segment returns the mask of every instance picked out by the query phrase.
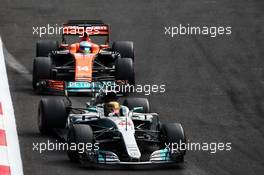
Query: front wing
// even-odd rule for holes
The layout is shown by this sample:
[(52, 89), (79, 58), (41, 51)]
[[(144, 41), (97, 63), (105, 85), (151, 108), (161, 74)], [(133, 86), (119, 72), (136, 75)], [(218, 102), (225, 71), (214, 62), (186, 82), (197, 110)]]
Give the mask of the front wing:
[(116, 85), (116, 81), (98, 81), (90, 82), (76, 81), (66, 82), (68, 81), (50, 80), (42, 80), (37, 83), (37, 92), (42, 93), (52, 94), (56, 93), (60, 94), (61, 93), (65, 93), (65, 91), (69, 92), (70, 93), (88, 93), (104, 91)]
[(163, 150), (158, 150), (153, 152), (150, 156), (149, 160), (147, 161), (142, 161), (138, 160), (138, 161), (133, 160), (129, 161), (120, 161), (117, 155), (114, 153), (110, 151), (89, 152), (87, 152), (81, 155), (81, 161), (84, 166), (87, 164), (89, 167), (91, 163), (96, 164), (100, 164), (119, 165), (145, 165), (164, 164), (172, 164), (181, 163), (183, 162), (182, 155), (179, 153), (173, 153), (172, 155), (168, 149), (161, 149)]

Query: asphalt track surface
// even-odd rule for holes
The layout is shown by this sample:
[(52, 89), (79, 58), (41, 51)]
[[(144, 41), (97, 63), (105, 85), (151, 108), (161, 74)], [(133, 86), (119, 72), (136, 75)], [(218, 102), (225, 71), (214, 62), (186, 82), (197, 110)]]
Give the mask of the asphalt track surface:
[[(260, 0), (243, 1), (225, 0), (218, 1), (202, 0), (170, 0), (161, 1), (139, 0), (130, 1), (126, 0), (66, 1), (51, 0), (43, 1), (37, 0), (17, 1), (1, 0), (0, 11), (0, 34), (7, 50), (4, 56), (13, 57), (21, 63), (29, 72), (17, 69), (7, 64), (9, 83), (15, 112), (24, 171), (25, 175), (86, 174), (138, 174), (222, 174), (264, 174), (264, 153), (263, 149), (264, 141), (264, 74), (263, 47), (264, 25), (263, 21), (264, 1)], [(201, 151), (191, 151), (187, 153), (185, 166), (166, 169), (127, 170), (95, 169), (89, 170), (80, 168), (75, 164), (71, 164), (64, 152), (46, 152), (41, 154), (32, 150), (32, 142), (45, 142), (51, 138), (40, 136), (37, 129), (37, 105), (40, 97), (32, 92), (30, 77), (32, 69), (32, 62), (35, 55), (35, 44), (39, 37), (32, 34), (32, 26), (40, 26), (48, 24), (59, 24), (68, 19), (102, 19), (111, 25), (112, 32), (111, 40), (134, 40), (136, 50), (135, 65), (137, 82), (143, 84), (166, 84), (166, 93), (148, 95), (154, 111), (160, 113), (163, 122), (177, 121), (183, 124), (189, 140), (196, 142), (232, 142), (232, 151), (223, 151), (213, 154)], [(232, 27), (232, 35), (213, 38), (202, 36), (185, 36), (170, 38), (164, 35), (164, 26), (171, 26), (181, 24), (201, 25), (213, 26), (221, 25)], [(79, 106), (88, 99), (84, 97), (73, 97), (74, 103)], [(52, 36), (52, 38), (59, 38), (59, 36)]]

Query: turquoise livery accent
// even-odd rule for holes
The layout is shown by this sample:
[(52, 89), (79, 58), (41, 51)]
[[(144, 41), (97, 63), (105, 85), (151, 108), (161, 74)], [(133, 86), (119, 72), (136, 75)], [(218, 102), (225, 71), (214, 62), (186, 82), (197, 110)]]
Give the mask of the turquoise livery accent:
[(154, 162), (155, 161), (171, 161), (170, 150), (166, 148), (164, 149), (158, 150), (153, 152), (150, 157), (150, 161)]
[(66, 84), (66, 88), (68, 92), (97, 92), (101, 90), (105, 90), (112, 86), (115, 86), (115, 82), (113, 81), (94, 82), (86, 82), (77, 81), (73, 82), (67, 82)]

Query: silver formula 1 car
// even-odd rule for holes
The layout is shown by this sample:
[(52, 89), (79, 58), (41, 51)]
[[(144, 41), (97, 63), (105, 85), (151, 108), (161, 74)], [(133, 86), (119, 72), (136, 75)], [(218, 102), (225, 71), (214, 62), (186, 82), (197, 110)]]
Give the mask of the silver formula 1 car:
[(168, 145), (186, 143), (186, 139), (184, 131), (180, 123), (176, 123), (162, 124), (159, 120), (158, 114), (150, 112), (150, 106), (148, 100), (144, 98), (126, 98), (120, 107), (118, 115), (111, 113), (107, 113), (106, 106), (114, 100), (107, 100), (98, 96), (87, 104), (85, 108), (78, 108), (72, 107), (70, 100), (60, 99), (51, 99), (45, 98), (41, 100), (39, 104), (38, 123), (40, 132), (43, 134), (49, 133), (60, 128), (67, 131), (66, 143), (71, 144), (88, 144), (96, 146), (81, 152), (77, 149), (67, 151), (70, 161), (79, 162), (83, 165), (89, 167), (95, 164), (166, 164), (182, 162), (184, 161), (185, 150), (181, 149), (175, 149), (172, 151)]

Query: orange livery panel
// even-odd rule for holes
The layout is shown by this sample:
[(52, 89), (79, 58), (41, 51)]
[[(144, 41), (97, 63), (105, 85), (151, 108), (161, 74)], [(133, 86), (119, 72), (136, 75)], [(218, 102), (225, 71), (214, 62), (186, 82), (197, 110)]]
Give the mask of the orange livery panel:
[(86, 54), (76, 53), (74, 54), (75, 58), (75, 81), (92, 81), (92, 74), (93, 62), (95, 55), (96, 54)]

